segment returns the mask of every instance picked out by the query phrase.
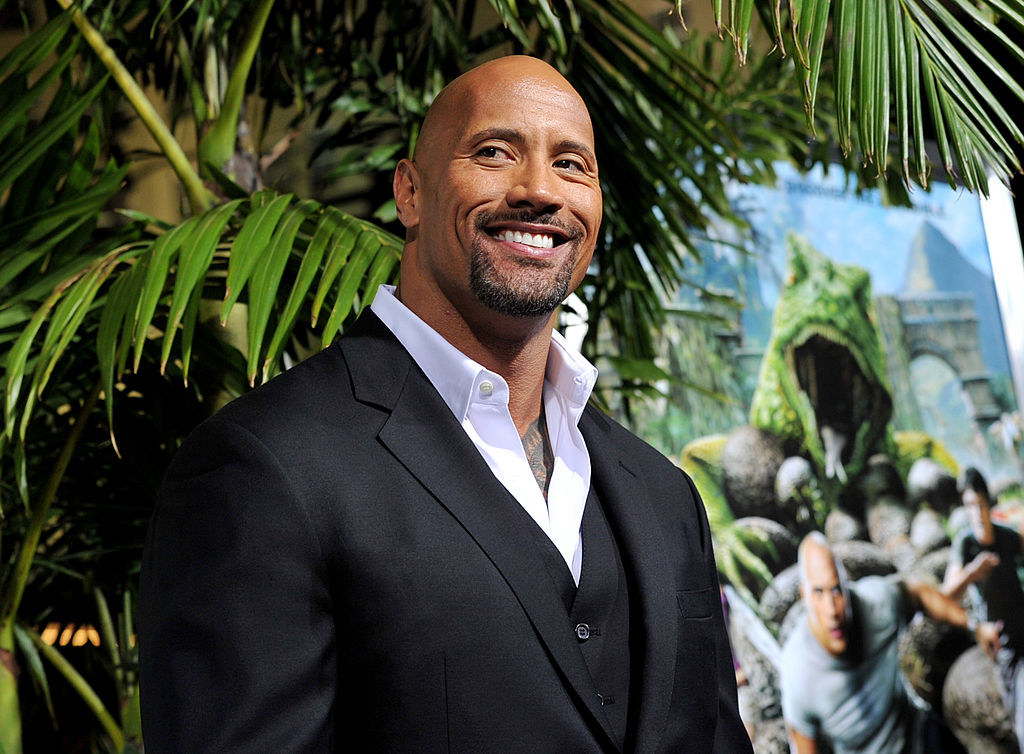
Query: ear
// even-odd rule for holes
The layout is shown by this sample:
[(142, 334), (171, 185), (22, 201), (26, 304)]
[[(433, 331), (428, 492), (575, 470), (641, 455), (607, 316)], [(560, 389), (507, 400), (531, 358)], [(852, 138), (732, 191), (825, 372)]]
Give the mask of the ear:
[(393, 182), (393, 192), (396, 203), (398, 218), (407, 229), (417, 226), (419, 222), (418, 203), (420, 184), (420, 176), (415, 163), (408, 159), (402, 159), (396, 167)]

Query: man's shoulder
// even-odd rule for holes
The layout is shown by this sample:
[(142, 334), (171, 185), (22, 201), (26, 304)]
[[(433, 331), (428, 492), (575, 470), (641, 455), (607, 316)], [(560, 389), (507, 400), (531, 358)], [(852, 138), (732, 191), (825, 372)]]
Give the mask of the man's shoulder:
[(870, 607), (891, 605), (894, 600), (898, 600), (904, 592), (899, 579), (892, 576), (870, 575), (849, 583), (848, 587), (858, 601)]
[(811, 632), (805, 617), (801, 617), (793, 628), (783, 644), (779, 671), (780, 675), (780, 682), (791, 690), (795, 688), (802, 688), (806, 685), (801, 680), (806, 676), (819, 672), (814, 662), (815, 650), (819, 645)]
[(643, 464), (667, 471), (682, 472), (666, 455), (635, 434), (592, 403), (589, 403), (584, 411), (585, 420), (593, 430), (597, 430), (597, 435), (593, 431), (584, 433), (592, 437), (605, 437), (616, 445), (628, 455)]
[(1004, 542), (1010, 551), (1020, 551), (1024, 545), (1022, 541), (1021, 533), (1014, 527), (1003, 523), (993, 521), (993, 529), (996, 537)]

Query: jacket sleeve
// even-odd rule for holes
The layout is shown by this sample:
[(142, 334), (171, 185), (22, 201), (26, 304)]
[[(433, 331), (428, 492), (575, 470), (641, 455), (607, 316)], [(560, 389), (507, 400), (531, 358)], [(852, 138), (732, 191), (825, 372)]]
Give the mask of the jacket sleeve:
[(330, 751), (333, 744), (332, 714), (336, 682), (335, 640), (329, 586), (322, 551), (306, 511), (275, 456), (250, 431), (219, 416), (205, 423), (187, 440), (171, 465), (150, 527), (143, 559), (139, 613), (140, 673), (143, 730), (147, 752), (245, 752)]

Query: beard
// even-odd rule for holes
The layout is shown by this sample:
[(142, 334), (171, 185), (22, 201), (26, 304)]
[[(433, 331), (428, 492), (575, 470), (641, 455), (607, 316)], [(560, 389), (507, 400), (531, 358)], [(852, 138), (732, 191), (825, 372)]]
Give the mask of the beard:
[(480, 233), (486, 233), (485, 228), (499, 219), (554, 224), (565, 232), (572, 251), (553, 267), (549, 262), (527, 258), (519, 258), (512, 271), (502, 271), (497, 268), (491, 255), (482, 242), (475, 241), (471, 247), (470, 289), (480, 302), (497, 313), (515, 317), (536, 317), (550, 314), (558, 308), (568, 295), (582, 233), (577, 229), (566, 228), (562, 223), (553, 223), (552, 218), (517, 212), (514, 216), (507, 214), (501, 216), (489, 215), (482, 216), (477, 223)]

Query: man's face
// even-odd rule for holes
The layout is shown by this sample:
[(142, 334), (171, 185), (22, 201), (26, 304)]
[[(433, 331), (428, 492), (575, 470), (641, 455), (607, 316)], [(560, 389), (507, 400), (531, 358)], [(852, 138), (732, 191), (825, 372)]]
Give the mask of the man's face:
[(590, 118), (581, 100), (562, 78), (536, 61), (507, 58), (480, 75), (473, 72), (445, 106), (442, 125), (435, 123), (427, 143), (421, 143), (410, 179), (417, 179), (415, 211), (406, 227), (415, 227), (417, 254), (411, 270), (403, 266), (403, 290), (410, 274), (420, 277), (465, 317), (482, 305), (488, 310), (513, 317), (548, 316), (582, 280), (593, 252), (602, 216), (602, 201)]
[(967, 512), (972, 532), (977, 539), (986, 542), (991, 525), (990, 507), (987, 499), (970, 488), (966, 488), (962, 494), (962, 502)]
[(801, 585), (801, 592), (808, 610), (808, 619), (812, 633), (828, 653), (834, 656), (842, 655), (847, 649), (849, 644), (848, 625), (848, 598), (830, 553), (822, 549), (817, 548), (807, 551), (805, 559), (805, 571), (806, 580)]

